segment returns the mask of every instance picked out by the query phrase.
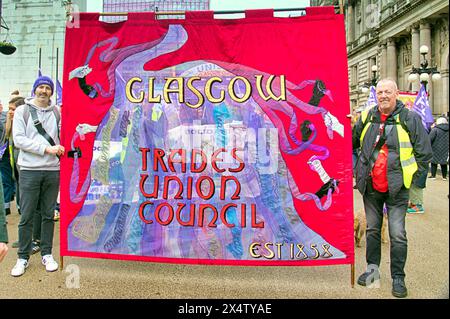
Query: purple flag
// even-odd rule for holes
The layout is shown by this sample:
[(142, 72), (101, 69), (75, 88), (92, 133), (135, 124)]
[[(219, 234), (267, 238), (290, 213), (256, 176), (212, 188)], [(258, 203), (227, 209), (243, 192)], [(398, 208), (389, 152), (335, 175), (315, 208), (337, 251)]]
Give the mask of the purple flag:
[(434, 121), (430, 106), (429, 105), (427, 93), (424, 85), (422, 84), (419, 91), (415, 101), (412, 107), (412, 110), (417, 113), (421, 117), (423, 125), (428, 130), (426, 131), (430, 131), (431, 125)]
[(56, 104), (58, 105), (62, 105), (62, 87), (58, 79), (56, 81)]
[(376, 95), (376, 91), (374, 86), (370, 86), (370, 91), (368, 99), (362, 108), (362, 111), (367, 110), (377, 105), (378, 103)]

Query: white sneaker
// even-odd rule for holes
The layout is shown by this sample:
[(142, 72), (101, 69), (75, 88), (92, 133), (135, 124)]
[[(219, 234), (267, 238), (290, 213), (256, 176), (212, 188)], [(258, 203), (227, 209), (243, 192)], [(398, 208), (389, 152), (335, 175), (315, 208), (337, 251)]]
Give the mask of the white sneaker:
[(55, 271), (58, 269), (58, 265), (56, 261), (54, 260), (52, 255), (46, 255), (42, 256), (42, 264), (45, 265), (46, 271), (51, 272)]
[(25, 259), (18, 259), (16, 263), (16, 264), (11, 271), (11, 275), (15, 277), (18, 277), (24, 274), (26, 269), (29, 265), (28, 261)]

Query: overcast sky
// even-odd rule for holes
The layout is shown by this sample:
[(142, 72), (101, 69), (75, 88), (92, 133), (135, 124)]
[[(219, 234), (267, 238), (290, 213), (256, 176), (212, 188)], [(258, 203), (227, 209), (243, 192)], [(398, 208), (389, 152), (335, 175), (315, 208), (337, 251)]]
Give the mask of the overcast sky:
[[(309, 6), (310, 0), (246, 0), (248, 1), (240, 0), (210, 0), (210, 10), (235, 10), (256, 9), (279, 8), (296, 8)], [(102, 12), (102, 0), (89, 0), (87, 3), (87, 12)], [(279, 15), (285, 15), (289, 13), (282, 14), (278, 14)]]

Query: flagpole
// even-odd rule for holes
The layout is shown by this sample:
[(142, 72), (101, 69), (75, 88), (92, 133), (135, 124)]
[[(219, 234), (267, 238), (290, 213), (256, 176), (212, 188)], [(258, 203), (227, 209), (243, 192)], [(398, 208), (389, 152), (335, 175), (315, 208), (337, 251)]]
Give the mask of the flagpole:
[[(57, 83), (58, 79), (58, 70), (59, 64), (58, 66), (59, 60), (59, 47), (57, 47), (56, 50), (56, 78), (55, 83)], [(57, 103), (58, 99), (58, 90), (54, 90), (56, 91), (55, 100)]]
[(351, 265), (351, 287), (354, 288), (355, 278), (355, 265), (353, 262)]
[(39, 50), (38, 59), (38, 69), (41, 70), (41, 50), (42, 50), (40, 46)]

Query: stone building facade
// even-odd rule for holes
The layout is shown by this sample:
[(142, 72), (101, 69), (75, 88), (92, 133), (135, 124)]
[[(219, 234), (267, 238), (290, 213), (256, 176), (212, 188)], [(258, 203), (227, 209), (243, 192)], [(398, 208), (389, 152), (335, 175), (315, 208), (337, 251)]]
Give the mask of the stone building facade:
[[(16, 52), (11, 55), (0, 55), (0, 99), (5, 106), (12, 91), (18, 89), (22, 95), (29, 95), (40, 66), (42, 73), (56, 79), (62, 80), (64, 53), (64, 42), (66, 23), (66, 15), (70, 5), (73, 11), (87, 12), (87, 0), (0, 0), (2, 15), (10, 28), (8, 36), (17, 48)], [(209, 0), (122, 0), (104, 0), (103, 12), (158, 11), (189, 10), (209, 10)], [(113, 22), (125, 19), (125, 17), (103, 17), (105, 22)], [(2, 28), (0, 32), (0, 41), (6, 38), (8, 31)]]
[[(18, 50), (11, 55), (0, 55), (0, 98), (5, 107), (12, 91), (18, 89), (22, 95), (29, 95), (33, 84), (37, 76), (40, 63), (42, 73), (56, 79), (58, 72), (58, 80), (62, 80), (64, 50), (64, 39), (66, 24), (66, 4), (72, 1), (80, 12), (86, 11), (86, 0), (63, 1), (43, 0), (2, 0), (2, 16), (8, 25), (9, 29), (9, 37)], [(2, 28), (0, 32), (0, 40), (4, 40), (8, 31)]]
[[(344, 2), (344, 8), (346, 27), (351, 108), (355, 109), (363, 105), (367, 99), (369, 93), (363, 93), (361, 89), (366, 82), (371, 82), (373, 74), (371, 70), (373, 64), (377, 66), (377, 77), (389, 77), (396, 80), (401, 91), (416, 92), (420, 86), (416, 83), (409, 83), (408, 77), (413, 67), (419, 67), (422, 59), (419, 49), (421, 45), (427, 45), (429, 51), (426, 56), (429, 66), (436, 66), (441, 75), (441, 80), (434, 82), (430, 81), (427, 86), (430, 96), (430, 104), (434, 116), (449, 112), (449, 35), (448, 31), (449, 21), (449, 2), (444, 0), (349, 0)], [(312, 0), (310, 5), (339, 5), (339, 1), (316, 1)]]

